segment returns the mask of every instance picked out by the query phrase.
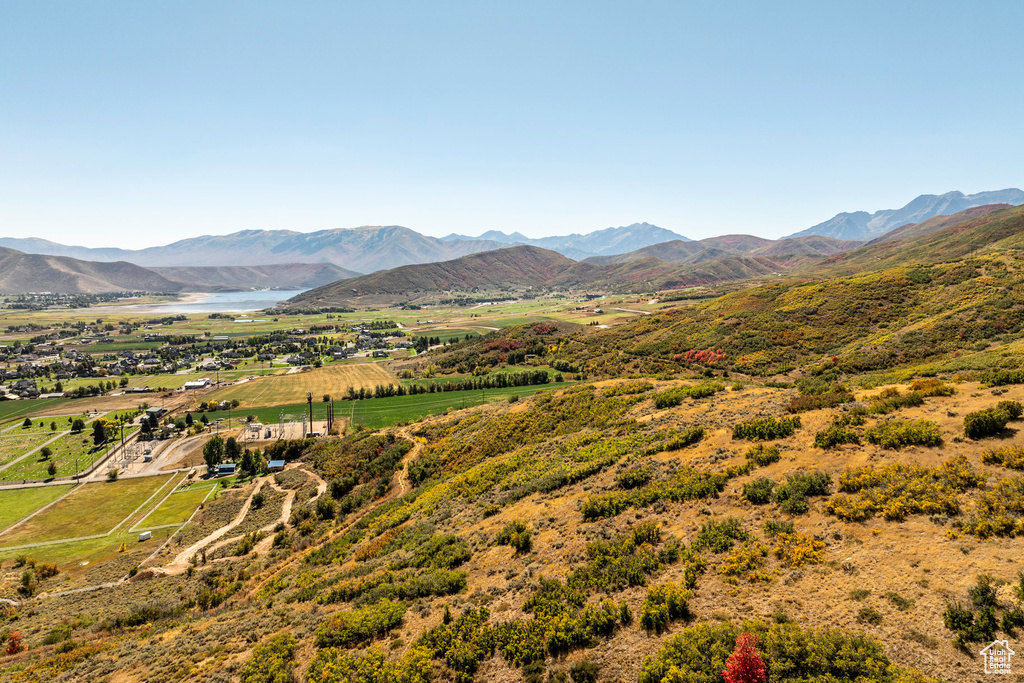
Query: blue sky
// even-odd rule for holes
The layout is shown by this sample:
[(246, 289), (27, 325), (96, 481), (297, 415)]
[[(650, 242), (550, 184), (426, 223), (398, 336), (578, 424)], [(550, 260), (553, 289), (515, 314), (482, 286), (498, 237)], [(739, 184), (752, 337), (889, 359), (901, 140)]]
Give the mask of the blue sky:
[(1023, 3), (863, 2), (852, 3), (626, 2), (37, 2), (0, 2), (0, 236), (32, 236), (93, 246), (143, 247), (201, 234), (282, 228), (300, 231), (396, 223), (432, 235), (518, 230), (530, 236), (582, 232), (645, 220), (695, 238), (733, 232), (779, 237), (848, 210), (896, 208), (919, 194), (1024, 187)]

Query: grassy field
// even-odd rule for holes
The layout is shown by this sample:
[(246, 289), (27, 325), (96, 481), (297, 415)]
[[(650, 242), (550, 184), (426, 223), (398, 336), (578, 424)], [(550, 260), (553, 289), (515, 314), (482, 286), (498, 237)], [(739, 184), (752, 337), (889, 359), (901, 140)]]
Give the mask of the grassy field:
[[(27, 555), (38, 562), (59, 564), (62, 573), (47, 585), (45, 590), (58, 590), (107, 581), (114, 581), (124, 576), (128, 569), (138, 563), (159, 546), (177, 528), (166, 527), (152, 531), (152, 539), (143, 543), (138, 542), (138, 532), (120, 531), (104, 537), (53, 544), (18, 550), (5, 550), (0, 547), (0, 562), (7, 562), (21, 555)], [(126, 553), (119, 552), (122, 542), (126, 548)]]
[(36, 433), (23, 435), (0, 436), (0, 467), (39, 446), (54, 436), (53, 435)]
[[(69, 476), (86, 469), (93, 463), (105, 455), (118, 441), (112, 441), (98, 449), (94, 449), (91, 430), (87, 428), (84, 432), (76, 434), (67, 434), (48, 446), (53, 451), (50, 459), (43, 459), (39, 452), (15, 463), (0, 472), (0, 481), (40, 480), (56, 476)], [(48, 468), (51, 461), (56, 465), (57, 470), (55, 475), (49, 475)], [(136, 429), (125, 429), (126, 438)]]
[(218, 488), (218, 483), (201, 486), (195, 486), (173, 493), (157, 508), (150, 513), (143, 521), (136, 525), (136, 529), (140, 530), (172, 524), (180, 524), (186, 521), (211, 492)]
[(239, 400), (242, 409), (249, 407), (292, 404), (305, 401), (307, 391), (311, 392), (315, 401), (320, 401), (324, 394), (330, 394), (340, 398), (350, 386), (357, 388), (364, 387), (371, 388), (379, 384), (397, 383), (397, 379), (378, 363), (360, 363), (356, 364), (332, 365), (307, 371), (256, 380), (239, 385), (219, 389), (207, 396), (205, 400)]
[(477, 330), (451, 328), (447, 329), (442, 329), (438, 330), (434, 333), (425, 333), (421, 336), (427, 336), (438, 337), (443, 342), (453, 339), (461, 340), (466, 336), (476, 337), (481, 336), (481, 331)]
[(49, 434), (53, 436), (58, 432), (69, 430), (75, 419), (89, 420), (91, 416), (81, 415), (59, 416), (49, 417), (43, 416), (30, 418), (32, 422), (32, 427), (23, 427), (24, 420), (15, 420), (4, 427), (0, 436), (39, 434)]
[(17, 418), (23, 418), (28, 415), (34, 415), (70, 403), (72, 399), (67, 399), (59, 398), (57, 399), (42, 399), (4, 402), (0, 402), (0, 421), (6, 421)]
[(0, 536), (0, 545), (6, 547), (109, 533), (163, 487), (173, 475), (145, 477), (108, 482), (84, 484), (53, 506), (16, 529), (11, 533)]
[[(0, 490), (0, 533), (40, 508), (56, 500), (73, 488), (73, 484), (58, 486), (46, 486), (29, 488)], [(0, 537), (0, 543), (4, 539)]]
[(567, 386), (569, 383), (490, 389), (482, 391), (462, 391), (360, 400), (336, 403), (337, 417), (351, 417), (353, 423), (374, 429), (378, 429), (402, 422), (411, 422), (427, 415), (438, 414), (449, 408), (459, 409), (507, 399), (511, 396), (529, 396), (539, 391), (550, 390)]

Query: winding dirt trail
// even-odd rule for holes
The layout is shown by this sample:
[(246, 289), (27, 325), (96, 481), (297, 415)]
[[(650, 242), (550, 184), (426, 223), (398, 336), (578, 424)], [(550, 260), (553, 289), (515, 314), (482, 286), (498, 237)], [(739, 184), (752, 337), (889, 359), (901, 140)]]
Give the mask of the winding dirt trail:
[(189, 546), (178, 554), (170, 563), (150, 569), (153, 573), (168, 576), (175, 575), (185, 572), (190, 564), (191, 558), (207, 545), (216, 541), (241, 524), (244, 520), (251, 506), (253, 496), (261, 489), (267, 478), (256, 479), (257, 484), (254, 488), (233, 520), (228, 524), (214, 531), (202, 539)]

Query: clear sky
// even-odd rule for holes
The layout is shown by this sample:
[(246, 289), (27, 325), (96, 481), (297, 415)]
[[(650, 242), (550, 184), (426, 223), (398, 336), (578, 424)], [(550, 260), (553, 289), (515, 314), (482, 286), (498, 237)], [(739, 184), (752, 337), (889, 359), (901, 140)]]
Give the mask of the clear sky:
[(195, 235), (281, 227), (300, 231), (397, 223), (431, 235), (518, 230), (529, 236), (582, 232), (644, 220), (698, 239), (731, 231), (778, 237), (824, 220), (842, 210), (897, 208), (919, 194), (1024, 187), (1024, 2), (615, 2), (377, 2), (0, 1), (0, 236), (34, 236), (90, 246), (145, 247)]

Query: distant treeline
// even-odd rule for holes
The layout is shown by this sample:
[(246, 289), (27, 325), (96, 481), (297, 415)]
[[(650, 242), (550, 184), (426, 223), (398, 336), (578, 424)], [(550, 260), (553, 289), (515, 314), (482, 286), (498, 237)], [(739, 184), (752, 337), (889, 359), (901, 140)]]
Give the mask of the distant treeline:
[(355, 400), (458, 391), (466, 391), (548, 384), (550, 380), (546, 369), (520, 372), (500, 373), (476, 377), (472, 377), (440, 383), (401, 385), (378, 385), (373, 389), (362, 388), (357, 389), (350, 387), (344, 400)]

